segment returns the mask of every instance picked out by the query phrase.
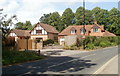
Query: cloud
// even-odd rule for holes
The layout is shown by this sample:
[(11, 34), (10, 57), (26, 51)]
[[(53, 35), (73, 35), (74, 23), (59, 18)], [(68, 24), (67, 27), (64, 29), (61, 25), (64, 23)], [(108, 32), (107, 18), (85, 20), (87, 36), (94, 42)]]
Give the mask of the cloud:
[[(16, 14), (18, 19), (18, 21), (25, 22), (26, 20), (30, 20), (32, 23), (33, 24), (38, 22), (40, 17), (44, 14), (46, 14), (52, 12), (58, 11), (60, 14), (61, 16), (64, 10), (60, 10), (58, 9), (60, 8), (56, 7), (59, 2), (63, 2), (62, 3), (67, 5), (69, 6), (74, 4), (78, 2), (82, 2), (84, 0), (0, 0), (0, 8), (3, 8), (4, 9), (4, 13), (9, 15), (10, 16)], [(85, 1), (90, 2), (94, 2), (109, 1), (107, 2), (113, 1), (111, 0), (108, 1), (109, 0), (86, 0)], [(118, 0), (114, 0), (115, 1), (120, 1)], [(57, 5), (52, 4), (54, 3)]]

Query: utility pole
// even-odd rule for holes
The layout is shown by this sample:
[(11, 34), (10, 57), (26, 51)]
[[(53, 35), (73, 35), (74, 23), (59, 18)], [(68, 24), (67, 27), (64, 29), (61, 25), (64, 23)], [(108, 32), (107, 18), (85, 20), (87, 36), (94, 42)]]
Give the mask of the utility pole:
[[(83, 0), (83, 9), (84, 17), (83, 15), (84, 19), (83, 17), (84, 21), (82, 22), (84, 22), (83, 27), (84, 31), (83, 38), (85, 40), (85, 31), (86, 33), (85, 28), (85, 0)], [(83, 43), (83, 49), (85, 49), (85, 42), (84, 40)]]

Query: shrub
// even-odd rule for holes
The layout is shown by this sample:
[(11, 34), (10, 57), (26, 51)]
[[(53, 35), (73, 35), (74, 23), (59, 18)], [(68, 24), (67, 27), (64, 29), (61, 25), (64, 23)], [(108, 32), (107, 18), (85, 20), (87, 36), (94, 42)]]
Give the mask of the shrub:
[(70, 50), (78, 50), (80, 48), (75, 45), (71, 45), (73, 46), (64, 46), (63, 49)]
[(54, 45), (58, 45), (58, 41), (57, 43), (55, 40)]
[(69, 50), (70, 48), (70, 46), (65, 46), (67, 45), (63, 46), (63, 49)]
[(104, 42), (100, 42), (99, 46), (103, 47), (107, 47), (107, 44)]
[(44, 41), (43, 40), (43, 45), (54, 44), (54, 41), (52, 39), (48, 39)]
[(94, 44), (87, 44), (86, 47), (86, 49), (94, 49)]

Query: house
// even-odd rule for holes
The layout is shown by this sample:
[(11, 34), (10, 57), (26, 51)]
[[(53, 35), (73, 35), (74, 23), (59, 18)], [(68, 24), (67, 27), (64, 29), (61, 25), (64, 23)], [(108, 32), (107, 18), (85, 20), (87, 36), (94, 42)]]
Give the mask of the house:
[(11, 33), (10, 31), (9, 36), (14, 37), (15, 37), (15, 39), (19, 38), (20, 39), (25, 39), (25, 37), (29, 37), (30, 39), (34, 39), (39, 38), (43, 40), (43, 41), (47, 39), (58, 40), (58, 33), (59, 33), (53, 26), (46, 24), (41, 23), (37, 23), (35, 27), (31, 30), (23, 30), (15, 29), (11, 30)]
[(39, 38), (43, 40), (43, 41), (47, 39), (58, 40), (58, 34), (59, 32), (52, 26), (47, 24), (39, 23), (37, 24), (36, 25), (30, 32), (31, 38), (32, 39), (34, 39)]
[[(27, 48), (24, 46), (27, 46), (26, 42), (28, 43), (30, 47), (28, 48), (33, 49), (37, 49), (36, 46), (35, 42), (34, 41), (34, 40), (39, 39), (41, 41), (43, 41), (49, 39), (56, 40), (57, 42), (58, 38), (58, 33), (59, 33), (53, 26), (46, 24), (41, 23), (37, 23), (33, 29), (31, 30), (23, 30), (15, 29), (11, 30), (8, 36), (13, 37), (14, 37), (16, 42), (17, 42), (20, 49), (24, 48), (25, 49)], [(25, 40), (28, 39), (29, 39), (28, 42)]]
[(16, 38), (15, 39), (16, 42), (18, 38), (19, 39), (25, 39), (27, 37), (31, 38), (30, 37), (30, 32), (29, 34), (30, 30), (24, 30), (16, 29), (12, 29), (9, 34), (8, 36)]
[(117, 36), (115, 34), (111, 33), (110, 32), (105, 30), (103, 24), (102, 26), (98, 25), (96, 21), (95, 20), (93, 25), (71, 25), (69, 26), (60, 33), (59, 34), (59, 42), (61, 46), (63, 41), (64, 43), (65, 39), (65, 36), (80, 35), (81, 36)]

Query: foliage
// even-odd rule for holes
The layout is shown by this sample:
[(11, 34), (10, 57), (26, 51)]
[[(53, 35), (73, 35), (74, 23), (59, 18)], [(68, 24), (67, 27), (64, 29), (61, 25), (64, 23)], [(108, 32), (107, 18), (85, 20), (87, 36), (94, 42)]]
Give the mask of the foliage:
[(61, 17), (61, 21), (62, 21), (64, 25), (69, 26), (67, 25), (72, 25), (73, 23), (74, 14), (70, 8), (69, 8), (65, 9), (65, 10), (62, 15)]
[(106, 47), (113, 46), (120, 45), (120, 36), (116, 36), (112, 37), (114, 36), (110, 37), (100, 37), (90, 36), (86, 36), (86, 38), (85, 39), (81, 39), (80, 37), (79, 46), (77, 44), (72, 46), (65, 46), (62, 48), (69, 50), (67, 49), (72, 50), (80, 49), (80, 47), (85, 49), (89, 49), (87, 50), (92, 49), (103, 47), (103, 48)]
[(54, 41), (52, 39), (48, 39), (44, 41), (43, 42), (43, 46), (50, 44), (54, 44)]
[(16, 29), (27, 30), (32, 30), (33, 26), (32, 28), (32, 25), (30, 21), (26, 21), (25, 23), (21, 22), (19, 22), (15, 24), (16, 26), (15, 27)]
[(49, 19), (49, 18), (51, 14), (51, 13), (47, 14), (43, 14), (43, 16), (41, 16), (41, 18), (39, 20), (41, 23), (50, 24), (48, 23)]
[(54, 45), (58, 45), (58, 42), (56, 41), (54, 41)]
[(86, 45), (86, 49), (94, 49), (94, 44), (90, 44), (92, 43)]
[(17, 19), (16, 15), (14, 15), (9, 18), (7, 18), (7, 14), (4, 14), (2, 13), (3, 9), (0, 9), (0, 30), (2, 30), (2, 39), (5, 40), (8, 35), (8, 34), (10, 31), (10, 25), (11, 27), (14, 23), (13, 22), (13, 20), (17, 20)]
[[(47, 14), (42, 14), (44, 15), (40, 18), (40, 22), (41, 22), (52, 25), (53, 26), (60, 32), (68, 26), (71, 25), (83, 25), (84, 23), (84, 19), (85, 19), (85, 23), (86, 25), (93, 24), (94, 24), (94, 19), (98, 21), (96, 22), (100, 25), (104, 25), (105, 29), (106, 30), (107, 30), (119, 36), (120, 34), (120, 11), (116, 8), (112, 8), (111, 10), (101, 9), (100, 7), (96, 7), (91, 10), (88, 10), (82, 7), (80, 7), (76, 9), (75, 13), (72, 12), (71, 8), (66, 8), (61, 17), (58, 12), (55, 12)], [(85, 18), (84, 17), (85, 14)]]
[(9, 50), (9, 49), (4, 50), (3, 48), (2, 55), (2, 63), (3, 65), (7, 65), (11, 64), (20, 63), (28, 61), (41, 59), (45, 57), (41, 56), (39, 56), (35, 53), (34, 52), (22, 51), (14, 51), (16, 50), (12, 51), (14, 50), (10, 51)]
[(71, 45), (73, 46), (64, 46), (63, 49), (70, 50), (78, 50), (80, 48), (75, 45)]

